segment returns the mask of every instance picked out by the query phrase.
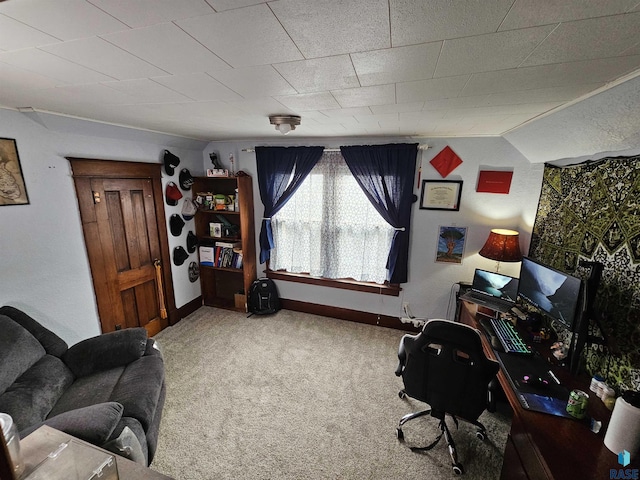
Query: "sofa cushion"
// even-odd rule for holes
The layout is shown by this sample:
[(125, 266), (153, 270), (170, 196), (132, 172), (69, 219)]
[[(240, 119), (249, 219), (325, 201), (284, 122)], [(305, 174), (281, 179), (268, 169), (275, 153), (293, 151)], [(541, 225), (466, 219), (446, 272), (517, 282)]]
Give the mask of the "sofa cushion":
[(40, 343), (44, 348), (48, 354), (58, 357), (61, 357), (67, 350), (67, 343), (54, 333), (41, 325), (31, 317), (17, 308), (10, 306), (4, 306), (0, 308), (0, 315), (5, 315), (9, 317), (33, 335)]
[(164, 377), (164, 366), (161, 356), (146, 356), (128, 365), (113, 390), (110, 400), (120, 402), (124, 407), (124, 416), (136, 418), (142, 425), (146, 433), (155, 418), (161, 395)]
[(84, 377), (78, 378), (66, 390), (53, 408), (49, 415), (51, 417), (69, 411), (101, 403), (112, 401), (112, 392), (118, 382), (126, 367), (119, 367), (113, 369), (95, 373)]
[(102, 445), (110, 438), (114, 430), (121, 420), (123, 412), (123, 406), (115, 402), (106, 402), (74, 410), (57, 415), (48, 419), (25, 430), (20, 432), (21, 437), (25, 436), (34, 431), (42, 425), (46, 425), (74, 436), (95, 445)]
[(2, 367), (0, 370), (0, 392), (4, 392), (13, 382), (25, 372), (41, 358), (46, 354), (45, 350), (38, 340), (20, 325), (10, 318), (4, 315), (0, 315), (0, 364)]
[(64, 392), (73, 382), (73, 376), (69, 370), (57, 356), (44, 355), (9, 387), (0, 397), (0, 410), (11, 415), (20, 430), (45, 419)]
[(98, 371), (106, 370), (128, 364), (138, 359), (144, 354), (147, 343), (147, 333), (144, 328), (138, 327), (112, 332), (84, 340), (74, 345), (64, 354), (63, 359), (76, 376), (82, 377)]

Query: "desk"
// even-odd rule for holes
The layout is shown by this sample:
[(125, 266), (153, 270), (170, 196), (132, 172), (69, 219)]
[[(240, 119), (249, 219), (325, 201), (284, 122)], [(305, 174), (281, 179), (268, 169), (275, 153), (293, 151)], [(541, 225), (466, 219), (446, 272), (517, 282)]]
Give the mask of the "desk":
[[(504, 460), (501, 476), (501, 480), (524, 479), (591, 479), (602, 480), (610, 478), (610, 470), (623, 468), (617, 463), (617, 455), (611, 452), (603, 443), (611, 413), (597, 397), (589, 391), (590, 377), (572, 377), (566, 368), (550, 364), (550, 368), (563, 384), (570, 389), (582, 389), (590, 394), (587, 416), (602, 421), (602, 428), (598, 434), (593, 433), (586, 422), (526, 410), (522, 408), (503, 369), (498, 372), (497, 377), (513, 411), (513, 418), (504, 454)], [(476, 306), (462, 301), (459, 320), (483, 332), (482, 328), (476, 318)], [(483, 349), (489, 358), (496, 359), (496, 355), (484, 333), (482, 333)], [(640, 468), (640, 461), (636, 460), (625, 468)], [(538, 350), (546, 358), (550, 353), (547, 346)]]
[[(57, 449), (59, 445), (72, 439), (80, 443), (87, 443), (70, 435), (46, 426), (43, 426), (21, 440), (21, 453), (25, 466), (24, 478), (33, 471), (38, 464), (46, 458), (48, 454)], [(116, 459), (117, 466), (120, 480), (171, 480), (171, 478), (154, 471), (118, 455), (113, 454)]]

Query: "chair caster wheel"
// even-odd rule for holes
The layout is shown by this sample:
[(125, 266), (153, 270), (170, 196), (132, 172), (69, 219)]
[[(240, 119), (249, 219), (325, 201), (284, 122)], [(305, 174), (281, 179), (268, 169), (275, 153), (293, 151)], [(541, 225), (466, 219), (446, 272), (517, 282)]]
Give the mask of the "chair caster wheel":
[(453, 472), (457, 475), (461, 475), (465, 472), (464, 471), (462, 464), (455, 464), (451, 467), (453, 468)]
[(485, 433), (481, 431), (477, 431), (476, 433), (476, 437), (482, 441), (483, 441), (487, 438), (486, 437)]
[(396, 434), (397, 438), (399, 441), (403, 441), (404, 440), (404, 436), (403, 432), (401, 428), (397, 428), (396, 430)]
[(406, 397), (406, 393), (402, 390), (398, 392), (398, 395), (400, 399), (404, 399)]

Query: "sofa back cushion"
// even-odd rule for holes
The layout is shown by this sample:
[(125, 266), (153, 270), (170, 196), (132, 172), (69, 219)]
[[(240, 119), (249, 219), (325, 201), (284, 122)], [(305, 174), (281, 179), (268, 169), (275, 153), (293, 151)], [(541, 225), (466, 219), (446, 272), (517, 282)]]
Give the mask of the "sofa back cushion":
[(19, 431), (45, 420), (60, 398), (73, 382), (74, 378), (71, 372), (58, 357), (50, 355), (44, 355), (0, 395), (0, 411), (10, 414), (18, 427)]
[(3, 393), (10, 386), (25, 372), (41, 358), (46, 354), (45, 349), (35, 337), (20, 325), (7, 316), (0, 314), (0, 393)]
[(60, 358), (66, 351), (68, 347), (67, 343), (57, 335), (43, 326), (24, 312), (12, 306), (4, 306), (0, 308), (0, 315), (4, 315), (10, 318), (29, 332), (39, 341), (46, 351), (46, 353)]

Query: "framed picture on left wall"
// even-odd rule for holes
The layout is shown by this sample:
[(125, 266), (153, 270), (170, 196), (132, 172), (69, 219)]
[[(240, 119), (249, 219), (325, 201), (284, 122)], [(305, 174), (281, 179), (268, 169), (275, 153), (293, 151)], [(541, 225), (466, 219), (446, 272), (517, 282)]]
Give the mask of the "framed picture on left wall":
[(15, 139), (0, 138), (0, 206), (13, 205), (22, 205), (29, 204), (28, 196), (19, 158)]

